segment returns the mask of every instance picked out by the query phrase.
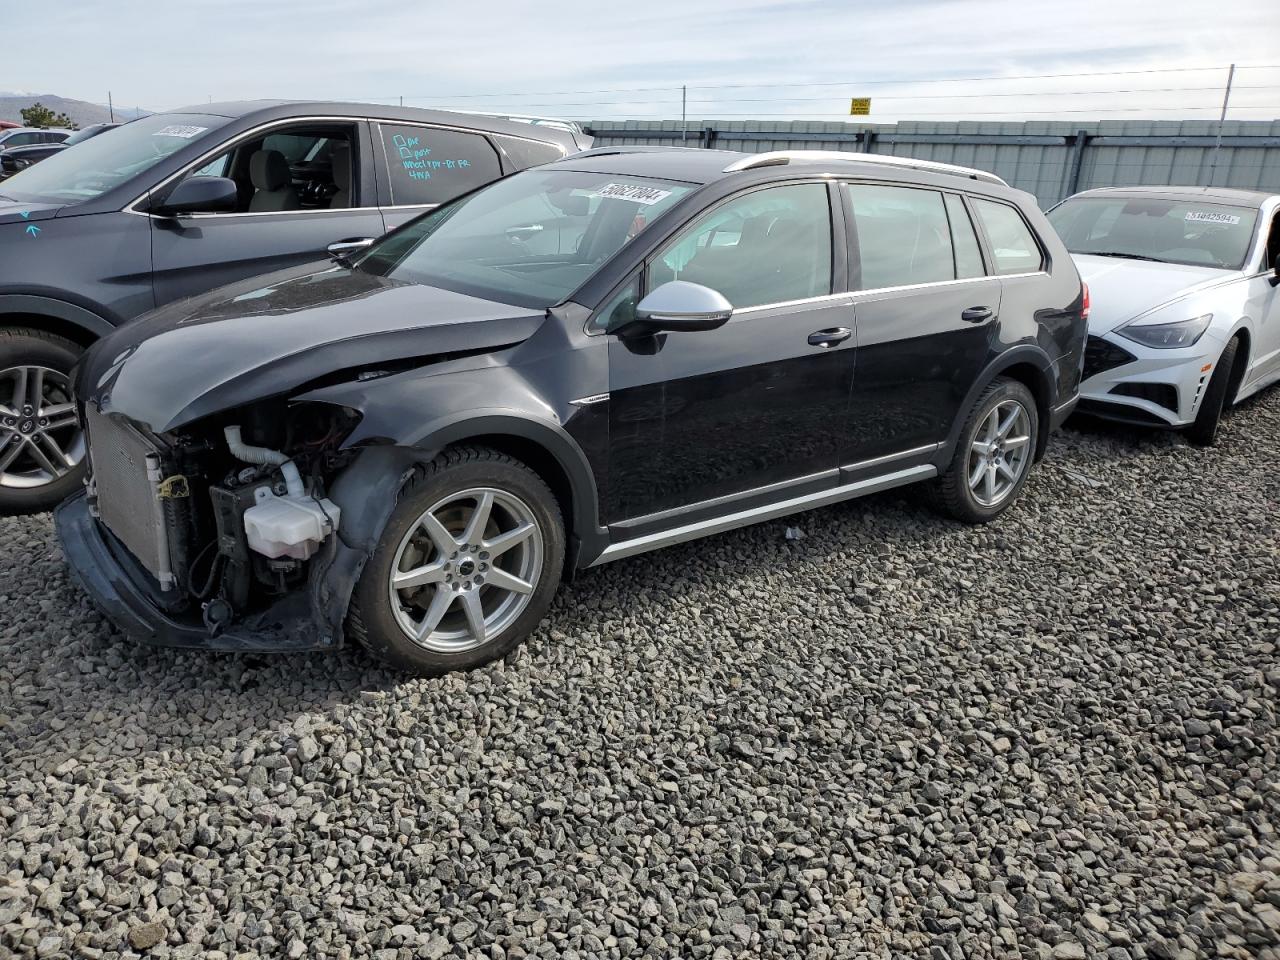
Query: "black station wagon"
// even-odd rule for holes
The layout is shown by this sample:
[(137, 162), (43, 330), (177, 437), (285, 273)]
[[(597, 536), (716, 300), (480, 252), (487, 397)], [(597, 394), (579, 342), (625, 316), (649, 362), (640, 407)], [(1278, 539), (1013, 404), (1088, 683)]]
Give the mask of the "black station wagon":
[(74, 575), (116, 623), (148, 642), (220, 650), (330, 649), (352, 636), (398, 667), (429, 673), (476, 665), (509, 652), (542, 618), (560, 580), (584, 568), (754, 522), (914, 482), (927, 482), (937, 506), (963, 522), (989, 522), (1015, 501), (1051, 432), (1075, 404), (1086, 332), (1086, 299), (1072, 260), (1029, 196), (980, 171), (887, 157), (797, 152), (748, 155), (708, 150), (602, 148), (512, 176), (448, 203), (340, 262), (262, 276), (161, 310), (108, 336), (89, 352), (77, 379), (92, 468), (86, 491), (58, 508), (57, 527)]
[(0, 182), (0, 514), (48, 509), (81, 486), (84, 438), (70, 412), (69, 372), (83, 348), (115, 327), (158, 306), (266, 271), (326, 259), (328, 250), (353, 250), (435, 206), (512, 172), (564, 157), (591, 143), (576, 127), (436, 111), (357, 104), (258, 101), (204, 105), (137, 119), (88, 139)]

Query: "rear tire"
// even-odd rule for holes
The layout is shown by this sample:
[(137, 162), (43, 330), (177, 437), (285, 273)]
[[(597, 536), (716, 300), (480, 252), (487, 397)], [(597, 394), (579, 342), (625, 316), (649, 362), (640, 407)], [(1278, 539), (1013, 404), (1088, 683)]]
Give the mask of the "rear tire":
[(70, 403), (70, 372), (83, 350), (70, 340), (41, 330), (21, 328), (0, 328), (0, 515), (26, 514), (47, 511), (81, 488), (85, 472), (84, 441)]
[(1218, 360), (1207, 387), (1195, 420), (1184, 430), (1189, 442), (1198, 446), (1210, 446), (1215, 444), (1234, 369), (1240, 340), (1234, 336), (1224, 349)]
[(1025, 385), (1009, 378), (996, 378), (978, 397), (961, 431), (951, 460), (946, 469), (928, 488), (931, 505), (941, 513), (968, 524), (985, 524), (1001, 515), (1017, 498), (1025, 484), (1034, 460), (1039, 428), (1038, 413), (1034, 398)]
[(565, 533), (558, 503), (544, 481), (524, 464), (491, 448), (463, 446), (443, 451), (404, 491), (355, 589), (348, 618), (348, 632), (378, 658), (399, 669), (427, 676), (468, 669), (508, 655), (544, 617), (559, 584), (565, 555)]

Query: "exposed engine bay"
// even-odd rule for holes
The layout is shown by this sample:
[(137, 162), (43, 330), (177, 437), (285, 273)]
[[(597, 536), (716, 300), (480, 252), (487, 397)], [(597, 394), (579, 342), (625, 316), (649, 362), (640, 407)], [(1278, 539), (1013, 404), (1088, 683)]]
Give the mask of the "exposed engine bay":
[(90, 510), (154, 580), (157, 601), (169, 615), (202, 623), (212, 637), (233, 621), (260, 612), (305, 583), (309, 566), (332, 552), (342, 510), (326, 494), (327, 481), (356, 455), (337, 449), (360, 419), (353, 410), (321, 403), (293, 405), (285, 416), (279, 403), (239, 409), (159, 437), (136, 424), (86, 411), (93, 470), (89, 488)]

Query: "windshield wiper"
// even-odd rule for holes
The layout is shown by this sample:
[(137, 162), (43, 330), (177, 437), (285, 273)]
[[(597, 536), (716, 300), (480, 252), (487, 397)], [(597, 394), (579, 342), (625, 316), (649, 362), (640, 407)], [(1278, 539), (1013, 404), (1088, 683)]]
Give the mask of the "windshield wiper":
[(1166, 262), (1155, 257), (1134, 253), (1118, 251), (1080, 251), (1086, 255), (1091, 255), (1129, 259), (1156, 262)]

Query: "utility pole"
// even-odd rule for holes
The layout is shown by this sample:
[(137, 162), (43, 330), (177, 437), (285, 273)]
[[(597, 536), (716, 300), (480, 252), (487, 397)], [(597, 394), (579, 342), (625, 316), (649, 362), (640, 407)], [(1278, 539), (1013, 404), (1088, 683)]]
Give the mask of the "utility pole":
[(112, 92), (110, 90), (108, 93), (109, 110), (110, 122), (114, 123), (114, 112)]
[(682, 99), (681, 142), (685, 142), (687, 131), (687, 85), (682, 85)]
[(1217, 164), (1219, 157), (1223, 134), (1223, 127), (1227, 115), (1236, 66), (1233, 62), (1229, 68), (1217, 132), (1215, 144), (1212, 155), (1209, 176), (1208, 186), (1215, 186)]

